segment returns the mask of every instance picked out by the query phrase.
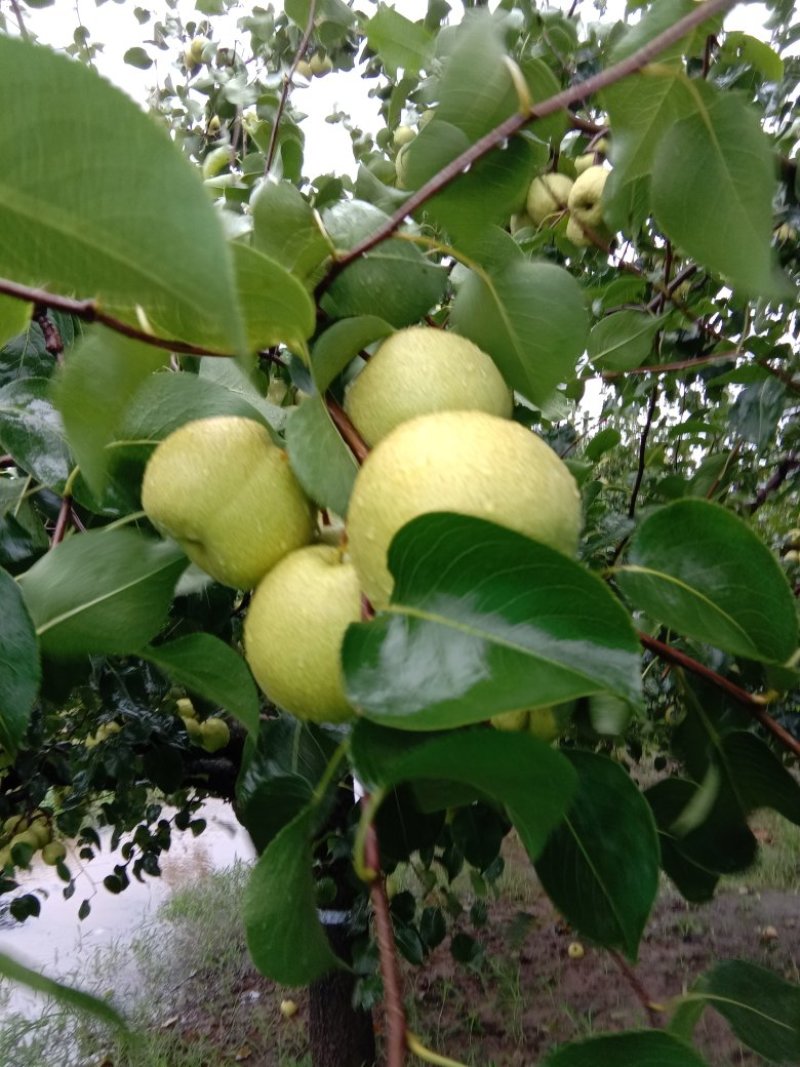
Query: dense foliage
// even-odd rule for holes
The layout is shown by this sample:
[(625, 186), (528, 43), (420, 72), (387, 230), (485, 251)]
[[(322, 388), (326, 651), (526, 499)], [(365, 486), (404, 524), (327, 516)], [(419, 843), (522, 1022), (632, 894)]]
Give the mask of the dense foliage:
[[(14, 19), (0, 13), (0, 159), (0, 820), (0, 889), (18, 920), (37, 915), (39, 899), (17, 893), (14, 875), (50, 837), (76, 839), (80, 857), (92, 857), (107, 826), (120, 859), (105, 888), (122, 893), (132, 877), (155, 876), (174, 830), (203, 831), (197, 811), (205, 796), (228, 797), (259, 848), (245, 913), (252, 956), (264, 973), (285, 984), (308, 984), (337, 964), (316, 907), (350, 913), (359, 1003), (374, 1005), (394, 973), (393, 948), (421, 967), (462, 907), (451, 884), (466, 864), (475, 896), (476, 939), (460, 933), (452, 952), (467, 963), (479, 952), (481, 902), (502, 872), (501, 842), (513, 826), (554, 904), (579, 934), (634, 961), (663, 870), (688, 901), (708, 901), (721, 879), (756, 862), (758, 847), (747, 817), (765, 806), (800, 825), (797, 598), (800, 582), (797, 280), (800, 276), (796, 16), (787, 0), (768, 4), (770, 42), (723, 27), (723, 0), (630, 2), (624, 21), (599, 21), (575, 2), (568, 13), (511, 0), (453, 19), (445, 0), (433, 0), (417, 22), (382, 4), (305, 0), (223, 13), (223, 0), (198, 0), (194, 22), (136, 10), (150, 37), (125, 55), (145, 72), (159, 50), (175, 61), (144, 113), (92, 70), (97, 45), (80, 29), (69, 57), (36, 44), (23, 0)], [(241, 652), (250, 594), (212, 581), (140, 510), (143, 470), (156, 445), (181, 426), (208, 416), (243, 416), (265, 426), (320, 514), (320, 536), (337, 541), (366, 446), (343, 409), (345, 388), (381, 339), (415, 323), (466, 336), (490, 356), (515, 395), (514, 420), (538, 433), (566, 462), (581, 490), (583, 527), (578, 559), (483, 518), (444, 512), (420, 515), (399, 532), (391, 547), (392, 603), (349, 627), (341, 655), (346, 691), (359, 716), (342, 726), (300, 722), (261, 698)], [(744, 962), (720, 962), (686, 998), (676, 989), (667, 1029), (596, 1038), (552, 1053), (551, 1066), (702, 1063), (686, 1045), (704, 1005), (722, 1012), (741, 1041), (778, 1063), (800, 1061), (800, 990)], [(380, 103), (378, 132), (359, 129), (342, 110), (329, 117), (349, 131), (357, 168), (312, 175), (304, 164), (303, 93), (314, 79), (346, 75)], [(592, 217), (559, 202), (537, 219), (530, 184), (548, 171), (574, 178), (591, 167), (603, 178)], [(387, 934), (382, 873), (412, 858), (423, 891), (394, 897)], [(522, 708), (555, 709), (524, 733), (492, 728), (490, 718)], [(51, 850), (68, 897), (75, 891), (70, 862)], [(395, 1023), (386, 1040), (392, 1065), (406, 1037)], [(200, 725), (223, 717), (229, 728), (212, 743)], [(380, 970), (370, 935), (369, 898), (378, 920)], [(368, 792), (359, 806), (352, 801), (353, 775)], [(238, 16), (238, 45), (224, 37)]]

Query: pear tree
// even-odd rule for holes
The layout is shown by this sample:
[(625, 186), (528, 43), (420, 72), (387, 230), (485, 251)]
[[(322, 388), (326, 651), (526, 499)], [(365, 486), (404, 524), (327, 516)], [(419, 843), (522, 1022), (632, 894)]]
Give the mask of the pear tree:
[[(228, 799), (258, 850), (242, 912), (253, 964), (281, 986), (309, 986), (313, 1067), (458, 1063), (453, 1049), (427, 1047), (411, 1029), (401, 959), (420, 968), (457, 927), (454, 882), (465, 868), (477, 893), (489, 894), (504, 869), (503, 840), (514, 833), (544, 891), (575, 934), (569, 956), (605, 949), (640, 998), (634, 967), (663, 874), (690, 903), (708, 902), (726, 878), (758, 862), (750, 815), (764, 807), (800, 826), (798, 600), (800, 591), (799, 270), (798, 14), (786, 0), (768, 0), (764, 35), (732, 28), (732, 0), (633, 0), (617, 20), (582, 5), (466, 4), (462, 14), (435, 0), (415, 19), (371, 0), (289, 0), (281, 7), (199, 1), (195, 16), (135, 9), (144, 34), (124, 55), (147, 78), (155, 58), (162, 72), (146, 113), (94, 70), (102, 47), (83, 28), (62, 53), (36, 41), (38, 1), (0, 9), (0, 157), (0, 894), (17, 920), (35, 922), (40, 899), (18, 891), (16, 876), (39, 851), (75, 895), (74, 856), (93, 858), (108, 827), (118, 862), (104, 884), (110, 894), (158, 873), (174, 833), (202, 832), (205, 797)], [(693, 1035), (702, 1012), (719, 1013), (741, 1043), (772, 1062), (800, 1061), (800, 987), (748, 961), (719, 960), (689, 988), (646, 1008), (651, 1026), (564, 1043), (542, 1053), (541, 1067), (704, 1065)], [(352, 145), (353, 164), (311, 165), (302, 98), (323, 79), (334, 100), (344, 84), (375, 102), (376, 126), (364, 130), (342, 109), (328, 117)], [(400, 906), (387, 894), (386, 875), (412, 859), (423, 889)], [(125, 1026), (111, 1006), (48, 981), (47, 991)], [(0, 954), (0, 973), (44, 989), (42, 977)], [(468, 963), (480, 933), (458, 930), (451, 951)]]

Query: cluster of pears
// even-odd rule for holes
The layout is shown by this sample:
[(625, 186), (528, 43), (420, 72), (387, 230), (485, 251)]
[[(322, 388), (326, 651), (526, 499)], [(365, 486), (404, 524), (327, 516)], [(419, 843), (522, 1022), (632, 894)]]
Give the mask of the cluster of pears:
[(227, 724), (222, 718), (214, 716), (201, 721), (197, 717), (197, 712), (191, 699), (187, 697), (181, 697), (176, 700), (176, 713), (182, 721), (191, 742), (212, 754), (227, 747), (230, 741), (230, 730)]
[(295, 478), (286, 454), (259, 423), (231, 415), (190, 422), (166, 438), (153, 452), (145, 472), (141, 497), (144, 509), (158, 530), (179, 542), (190, 559), (218, 581), (240, 589), (254, 589), (244, 626), (245, 655), (258, 683), (271, 702), (301, 718), (336, 723), (355, 714), (344, 692), (340, 650), (347, 627), (362, 618), (363, 597), (378, 611), (389, 605), (394, 581), (387, 567), (387, 551), (396, 532), (415, 517), (435, 511), (449, 511), (490, 520), (572, 555), (577, 547), (581, 521), (579, 490), (566, 465), (539, 437), (512, 419), (513, 395), (492, 359), (463, 336), (427, 326), (399, 330), (383, 342), (347, 390), (343, 406), (371, 450), (356, 479), (346, 518), (346, 538), (328, 545), (316, 529), (315, 510)]
[[(4, 821), (0, 830), (0, 871), (10, 866), (21, 866), (23, 858), (40, 851), (41, 857), (46, 864), (54, 866), (66, 857), (66, 848), (62, 841), (53, 840), (50, 820), (44, 812), (38, 811), (29, 817), (22, 815), (12, 815)], [(30, 851), (16, 851), (18, 846), (26, 846)]]
[(325, 76), (333, 70), (333, 63), (330, 57), (319, 53), (314, 53), (309, 60), (302, 59), (298, 61), (295, 68), (295, 72), (306, 79), (310, 80), (315, 77), (320, 78)]
[(536, 228), (556, 222), (564, 213), (568, 213), (566, 236), (577, 248), (592, 245), (592, 234), (604, 235), (605, 231), (603, 216), (602, 196), (610, 171), (602, 165), (594, 163), (594, 155), (589, 155), (576, 159), (577, 178), (573, 181), (567, 174), (552, 172), (536, 177), (531, 184), (527, 195), (525, 224), (529, 220)]

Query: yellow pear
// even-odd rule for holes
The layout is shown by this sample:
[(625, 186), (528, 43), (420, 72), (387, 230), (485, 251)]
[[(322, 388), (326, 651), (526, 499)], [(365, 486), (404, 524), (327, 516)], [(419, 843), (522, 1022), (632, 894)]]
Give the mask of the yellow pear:
[(230, 730), (226, 722), (222, 718), (214, 717), (203, 721), (200, 725), (200, 732), (199, 737), (201, 746), (208, 752), (213, 753), (227, 747), (230, 741)]
[(579, 176), (591, 167), (595, 165), (595, 153), (593, 152), (580, 155), (575, 158), (574, 163), (576, 174)]
[(345, 696), (340, 659), (342, 643), (347, 626), (361, 618), (361, 598), (357, 576), (352, 565), (343, 561), (341, 550), (327, 545), (314, 545), (291, 553), (269, 573), (256, 590), (245, 621), (244, 632), (245, 655), (258, 684), (273, 703), (302, 719), (326, 722), (344, 721), (354, 714)]
[(539, 226), (548, 221), (554, 221), (557, 216), (566, 209), (568, 198), (573, 185), (572, 181), (568, 176), (557, 173), (549, 173), (535, 178), (531, 184), (528, 192), (526, 209), (529, 216), (535, 225)]
[(187, 423), (160, 443), (147, 463), (142, 488), (142, 505), (152, 523), (165, 535), (177, 541), (191, 560), (222, 584), (249, 590), (286, 554), (311, 540), (314, 528), (313, 509), (291, 470), (286, 453), (273, 444), (265, 427), (253, 420), (235, 416), (219, 416)]
[(520, 424), (483, 412), (448, 412), (421, 416), (403, 424), (383, 439), (367, 458), (356, 479), (349, 506), (347, 526), (350, 555), (366, 595), (377, 608), (387, 605), (394, 583), (387, 566), (387, 549), (398, 530), (417, 516), (432, 512), (449, 511), (486, 519), (540, 541), (571, 555), (576, 550), (581, 522), (580, 498), (576, 483), (565, 464), (547, 444)]
[(401, 125), (396, 128), (393, 134), (393, 146), (398, 149), (414, 140), (416, 133), (412, 128), (406, 125)]
[(569, 193), (567, 204), (571, 217), (595, 230), (603, 227), (603, 212), (602, 197), (604, 188), (610, 172), (606, 167), (596, 165), (588, 168), (577, 178)]
[(373, 446), (400, 424), (419, 415), (448, 410), (478, 410), (506, 418), (511, 416), (513, 404), (512, 394), (492, 359), (469, 340), (452, 332), (428, 327), (411, 327), (397, 332), (384, 341), (349, 388), (345, 398), (345, 410), (368, 445)]

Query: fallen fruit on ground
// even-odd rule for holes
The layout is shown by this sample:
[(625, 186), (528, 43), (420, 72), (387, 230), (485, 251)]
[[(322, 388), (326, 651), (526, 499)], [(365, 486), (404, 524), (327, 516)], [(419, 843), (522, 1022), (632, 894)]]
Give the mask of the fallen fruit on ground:
[(345, 409), (364, 440), (372, 447), (399, 425), (417, 416), (436, 412), (476, 410), (506, 418), (511, 416), (513, 405), (512, 393), (491, 358), (469, 340), (452, 332), (428, 327), (411, 327), (397, 332), (384, 341), (349, 388), (345, 398)]
[(399, 426), (371, 452), (356, 478), (347, 518), (348, 547), (365, 594), (377, 608), (387, 605), (394, 583), (387, 566), (387, 552), (392, 539), (400, 528), (421, 514), (449, 511), (490, 520), (571, 555), (576, 551), (581, 521), (580, 497), (576, 483), (565, 464), (543, 440), (519, 424), (481, 412), (460, 411), (421, 416)]
[(236, 416), (221, 416), (189, 422), (160, 442), (147, 464), (142, 489), (142, 506), (159, 532), (177, 541), (191, 560), (223, 585), (249, 590), (287, 553), (309, 541), (313, 531), (313, 509), (291, 470), (286, 453), (273, 444), (266, 429), (256, 421)]
[(278, 706), (302, 719), (325, 722), (337, 722), (350, 718), (354, 713), (344, 694), (340, 657), (341, 646), (347, 626), (361, 618), (361, 597), (355, 568), (344, 560), (339, 549), (326, 545), (315, 545), (293, 552), (269, 573), (254, 594), (245, 622), (244, 633), (245, 655), (257, 682), (270, 700)]

